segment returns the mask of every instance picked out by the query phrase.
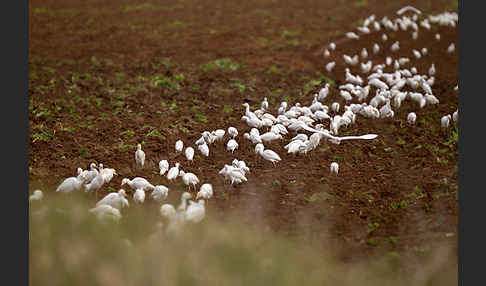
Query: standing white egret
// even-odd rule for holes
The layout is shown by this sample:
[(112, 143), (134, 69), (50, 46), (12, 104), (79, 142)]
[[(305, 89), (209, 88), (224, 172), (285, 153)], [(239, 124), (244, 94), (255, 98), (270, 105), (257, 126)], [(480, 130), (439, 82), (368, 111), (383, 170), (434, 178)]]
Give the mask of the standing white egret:
[(458, 122), (458, 118), (459, 120), (458, 115), (458, 110), (457, 110), (453, 113), (452, 118), (453, 120), (456, 125)]
[(142, 168), (144, 167), (145, 157), (145, 153), (141, 148), (141, 144), (137, 144), (137, 149), (135, 153), (135, 158), (136, 164)]
[(200, 151), (204, 156), (208, 157), (209, 155), (209, 148), (207, 144), (206, 143), (198, 145), (198, 150), (200, 150)]
[(451, 43), (447, 49), (447, 53), (453, 53), (455, 51), (455, 47), (454, 43)]
[(238, 132), (236, 128), (231, 126), (228, 129), (228, 134), (233, 138), (235, 138), (238, 134)]
[(121, 189), (117, 192), (112, 192), (108, 194), (99, 201), (96, 203), (96, 207), (100, 206), (101, 205), (109, 205), (120, 210), (124, 207), (129, 207), (129, 203), (127, 199), (126, 198), (126, 193), (124, 189)]
[(121, 183), (121, 187), (122, 186), (126, 184), (132, 189), (134, 190), (139, 189), (149, 190), (153, 190), (155, 187), (151, 184), (144, 178), (140, 177), (136, 177), (131, 180), (127, 178), (123, 178)]
[(179, 174), (179, 169), (180, 163), (176, 162), (174, 167), (170, 168), (167, 174), (167, 179), (170, 181), (176, 179)]
[(106, 222), (110, 220), (117, 222), (122, 218), (121, 214), (119, 210), (109, 205), (100, 205), (94, 208), (89, 209), (89, 212), (95, 214), (97, 219), (101, 221)]
[(193, 161), (194, 153), (194, 149), (191, 147), (187, 147), (185, 150), (185, 155), (188, 161), (189, 160), (191, 162)]
[(263, 110), (267, 110), (268, 108), (268, 104), (267, 97), (264, 97), (264, 99), (261, 104), (261, 109)]
[(71, 177), (67, 178), (57, 187), (56, 192), (57, 192), (72, 193), (70, 192), (81, 190), (86, 179), (85, 174), (81, 173), (76, 177)]
[(337, 162), (332, 162), (330, 166), (330, 172), (331, 174), (335, 174), (337, 175), (339, 170), (339, 166)]
[(204, 198), (202, 199), (209, 200), (213, 195), (213, 188), (211, 184), (207, 183), (206, 183), (201, 186), (199, 191), (196, 196), (196, 200), (200, 199), (198, 198)]
[(325, 67), (325, 68), (327, 72), (331, 72), (334, 68), (336, 66), (336, 62), (334, 61), (327, 63)]
[(32, 195), (29, 196), (29, 201), (33, 201), (42, 200), (43, 198), (43, 192), (40, 190), (35, 190)]
[(441, 127), (444, 129), (449, 127), (451, 119), (452, 119), (451, 115), (449, 114), (450, 115), (446, 115), (441, 118)]
[(336, 113), (340, 111), (339, 110), (340, 106), (338, 102), (334, 102), (333, 104), (332, 102), (331, 109), (334, 110), (332, 111)]
[(227, 150), (232, 152), (233, 153), (237, 148), (238, 150), (238, 144), (236, 140), (232, 139), (230, 139), (227, 143)]
[(143, 203), (145, 199), (145, 191), (142, 189), (136, 189), (134, 193), (133, 198), (134, 202), (139, 204), (143, 204)]
[(164, 175), (168, 170), (169, 168), (169, 164), (167, 160), (163, 160), (159, 161), (159, 163), (160, 175)]
[(103, 168), (103, 171), (102, 169), (101, 173), (104, 180), (104, 183), (109, 183), (112, 179), (114, 175), (119, 175), (115, 172), (117, 171), (113, 168)]
[(85, 173), (86, 179), (85, 183), (89, 183), (90, 182), (97, 176), (99, 172), (96, 168), (96, 163), (91, 163), (90, 166), (90, 170), (86, 170), (82, 172)]
[(151, 194), (152, 199), (159, 202), (167, 198), (169, 189), (166, 186), (162, 185), (156, 185), (154, 189)]
[(407, 117), (407, 120), (408, 124), (413, 125), (415, 124), (416, 120), (416, 114), (414, 112), (410, 112)]
[(203, 199), (199, 199), (197, 203), (192, 201), (188, 201), (190, 203), (185, 212), (185, 221), (191, 222), (194, 223), (199, 223), (205, 216), (205, 202)]
[(378, 44), (376, 42), (373, 46), (373, 53), (376, 54), (379, 52), (380, 48)]
[(184, 144), (182, 140), (178, 140), (175, 144), (175, 151), (178, 152), (182, 152)]
[(275, 152), (269, 149), (264, 150), (264, 146), (262, 144), (261, 147), (258, 148), (257, 153), (264, 158), (264, 159), (270, 161), (275, 167), (276, 162), (282, 161), (279, 155)]
[(85, 189), (85, 192), (90, 192), (94, 191), (97, 197), (98, 190), (102, 187), (105, 181), (104, 182), (103, 173), (103, 164), (100, 163), (99, 166), (99, 172), (97, 176), (88, 184), (84, 185)]
[(225, 134), (225, 130), (221, 129), (218, 129), (213, 132), (214, 136), (216, 136), (216, 140), (217, 140), (221, 141), (223, 138)]
[(189, 190), (191, 185), (195, 187), (199, 182), (199, 181), (198, 177), (194, 174), (189, 172), (187, 173), (186, 173), (182, 170), (181, 169), (178, 176), (181, 176), (183, 181), (185, 185), (189, 186)]

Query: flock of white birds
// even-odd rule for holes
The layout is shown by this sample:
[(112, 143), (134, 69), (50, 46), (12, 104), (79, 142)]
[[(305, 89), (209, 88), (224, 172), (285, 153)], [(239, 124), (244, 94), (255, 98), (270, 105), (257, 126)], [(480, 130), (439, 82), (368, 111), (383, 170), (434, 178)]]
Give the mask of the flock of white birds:
[[(276, 115), (270, 114), (270, 105), (266, 97), (262, 102), (260, 108), (252, 111), (248, 103), (243, 104), (245, 111), (241, 118), (248, 126), (250, 130), (243, 133), (243, 139), (248, 140), (252, 143), (256, 154), (276, 166), (282, 159), (278, 153), (265, 147), (267, 143), (281, 140), (287, 136), (292, 136), (291, 142), (284, 147), (288, 154), (306, 154), (316, 148), (325, 139), (334, 144), (339, 144), (344, 140), (373, 139), (378, 136), (374, 134), (338, 137), (339, 130), (355, 124), (360, 116), (376, 119), (394, 117), (397, 109), (406, 101), (412, 101), (420, 108), (437, 105), (439, 101), (432, 90), (436, 68), (434, 64), (422, 75), (411, 63), (427, 55), (427, 49), (413, 50), (413, 57), (387, 57), (385, 62), (372, 62), (367, 49), (363, 48), (360, 53), (352, 56), (343, 54), (344, 62), (350, 66), (345, 69), (345, 84), (338, 86), (339, 93), (346, 103), (342, 110), (338, 102), (330, 102), (330, 108), (324, 102), (330, 91), (330, 86), (327, 82), (313, 97), (312, 103), (307, 107), (297, 103), (289, 108), (287, 102), (281, 102)], [(401, 44), (397, 41), (386, 46), (388, 38), (386, 31), (411, 30), (411, 39), (416, 40), (421, 28), (430, 30), (433, 23), (454, 28), (458, 20), (457, 13), (444, 13), (419, 19), (421, 12), (413, 7), (407, 6), (397, 11), (398, 18), (390, 19), (385, 16), (379, 22), (373, 14), (365, 19), (362, 26), (357, 28), (357, 32), (350, 32), (345, 35), (350, 39), (358, 39), (363, 35), (384, 30), (382, 36), (383, 44), (373, 43), (371, 50), (374, 55), (381, 49), (389, 49), (392, 54), (398, 55)], [(177, 208), (170, 204), (165, 203), (160, 206), (160, 215), (168, 220), (166, 231), (177, 231), (186, 222), (199, 223), (205, 216), (205, 201), (210, 200), (213, 195), (212, 184), (203, 183), (196, 194), (196, 201), (190, 200), (193, 196), (190, 191), (182, 193), (181, 201)], [(91, 163), (89, 171), (78, 168), (77, 176), (65, 179), (58, 187), (56, 192), (69, 193), (76, 191), (97, 192), (117, 174), (115, 170)], [(204, 131), (194, 143), (202, 156), (210, 156), (209, 148), (214, 142), (227, 140), (226, 149), (233, 154), (238, 149), (239, 131), (231, 125), (225, 130)], [(122, 218), (121, 210), (130, 205), (125, 188), (118, 191), (110, 193), (97, 202), (95, 207), (89, 210), (101, 219), (113, 219), (117, 221)], [(162, 185), (152, 185), (146, 178), (136, 177), (132, 179), (124, 178), (121, 183), (122, 188), (125, 184), (133, 193), (133, 203), (144, 204), (146, 192), (151, 192), (151, 199), (158, 202), (164, 201), (168, 197), (169, 187)], [(189, 190), (196, 190), (200, 180), (196, 174), (184, 171), (179, 162), (174, 162), (172, 168), (167, 160), (160, 160), (159, 165), (159, 175), (166, 176), (169, 183), (180, 177)], [(247, 182), (247, 175), (250, 171), (245, 161), (235, 159), (229, 164), (225, 164), (219, 172), (231, 185)], [(178, 153), (183, 152), (189, 163), (193, 162), (195, 150), (190, 145), (185, 148), (182, 139), (175, 142), (174, 151)], [(457, 109), (453, 114), (444, 115), (440, 121), (442, 128), (448, 128), (452, 121), (457, 125), (458, 115)], [(145, 153), (139, 143), (135, 152), (135, 162), (142, 169), (145, 165)], [(336, 43), (331, 43), (324, 49), (324, 57), (329, 57), (337, 48)], [(30, 197), (30, 201), (43, 199), (42, 191), (36, 190)], [(407, 117), (408, 124), (414, 125), (418, 116), (412, 111)], [(339, 170), (338, 162), (331, 162), (330, 173), (337, 175)], [(329, 72), (336, 66), (336, 62), (328, 62), (324, 68)], [(358, 66), (362, 76), (350, 72), (353, 66)], [(455, 50), (455, 46), (452, 42), (446, 52), (452, 54)], [(373, 88), (376, 94), (366, 103)], [(438, 42), (441, 36), (437, 33), (434, 38)], [(383, 72), (388, 67), (394, 72)], [(411, 16), (401, 15), (410, 12)]]

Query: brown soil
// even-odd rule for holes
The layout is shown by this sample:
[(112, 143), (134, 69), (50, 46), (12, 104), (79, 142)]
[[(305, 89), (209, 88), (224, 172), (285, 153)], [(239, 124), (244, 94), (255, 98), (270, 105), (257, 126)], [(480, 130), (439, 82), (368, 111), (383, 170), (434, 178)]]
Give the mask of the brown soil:
[[(154, 184), (165, 184), (172, 190), (168, 202), (177, 201), (183, 188), (182, 182), (170, 183), (157, 173), (159, 160), (167, 158), (171, 164), (180, 162), (184, 170), (196, 173), (202, 181), (214, 184), (215, 196), (209, 203), (208, 218), (222, 217), (230, 210), (238, 211), (248, 223), (268, 225), (269, 229), (314, 240), (328, 241), (344, 250), (343, 259), (356, 258), (389, 251), (396, 251), (404, 254), (424, 252), (443, 242), (456, 250), (458, 214), (457, 144), (445, 145), (453, 130), (440, 131), (440, 117), (457, 109), (457, 93), (452, 90), (457, 83), (458, 56), (444, 52), (452, 41), (457, 44), (457, 29), (438, 27), (421, 32), (418, 41), (412, 41), (410, 31), (391, 33), (385, 47), (380, 39), (382, 32), (370, 34), (354, 41), (344, 39), (344, 32), (355, 30), (360, 20), (370, 15), (395, 17), (395, 11), (406, 5), (413, 5), (427, 14), (451, 10), (450, 1), (274, 1), (171, 1), (167, 3), (131, 1), (44, 1), (30, 0), (30, 159), (29, 166), (31, 190), (41, 187), (49, 198), (63, 178), (75, 175), (77, 167), (87, 168), (94, 161), (116, 169), (119, 175), (102, 189), (100, 196), (118, 189), (123, 177), (145, 176)], [(289, 139), (265, 145), (280, 154), (283, 160), (274, 168), (271, 163), (256, 159), (252, 146), (247, 140), (239, 139), (239, 148), (232, 157), (226, 150), (223, 142), (210, 146), (210, 158), (202, 157), (196, 148), (194, 164), (188, 164), (183, 155), (174, 154), (173, 147), (178, 138), (193, 146), (202, 131), (236, 126), (241, 134), (250, 129), (240, 120), (244, 101), (256, 108), (264, 97), (269, 97), (271, 111), (275, 114), (280, 102), (308, 104), (322, 85), (311, 86), (309, 82), (327, 77), (336, 83), (326, 103), (343, 102), (335, 88), (345, 80), (342, 54), (355, 55), (365, 46), (371, 54), (372, 43), (378, 42), (383, 49), (371, 59), (384, 61), (391, 43), (400, 41), (400, 55), (412, 58), (411, 49), (429, 48), (429, 54), (414, 64), (419, 71), (426, 71), (433, 62), (437, 69), (434, 91), (441, 103), (421, 109), (411, 101), (405, 102), (392, 119), (374, 120), (358, 117), (356, 125), (342, 129), (342, 135), (374, 133), (380, 136), (372, 141), (346, 141), (339, 145), (323, 143), (307, 156), (288, 156), (283, 147)], [(224, 183), (217, 171), (236, 158), (251, 163), (248, 182), (233, 186)], [(145, 170), (136, 170), (133, 158), (137, 143), (142, 142), (147, 159)], [(221, 58), (230, 58), (234, 67), (203, 70), (202, 66)], [(323, 47), (333, 40), (339, 45), (329, 60), (322, 56)], [(418, 114), (417, 126), (406, 125), (406, 115), (412, 111)], [(332, 161), (340, 162), (339, 176), (329, 176), (329, 166)], [(150, 80), (156, 75), (167, 81), (167, 85), (153, 86)], [(331, 60), (336, 60), (337, 66), (330, 74), (323, 67)], [(435, 33), (441, 33), (440, 42), (432, 38)], [(369, 227), (374, 223), (380, 224), (373, 232)]]

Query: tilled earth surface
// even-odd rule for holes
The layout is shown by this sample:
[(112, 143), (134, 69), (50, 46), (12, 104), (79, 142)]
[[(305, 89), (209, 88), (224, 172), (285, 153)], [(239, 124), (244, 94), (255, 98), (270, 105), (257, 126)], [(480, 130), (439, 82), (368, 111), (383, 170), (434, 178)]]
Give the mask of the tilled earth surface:
[[(457, 134), (454, 127), (444, 131), (440, 127), (440, 118), (455, 111), (458, 105), (458, 93), (453, 90), (458, 81), (457, 28), (435, 26), (429, 31), (421, 28), (418, 40), (413, 40), (410, 31), (387, 32), (389, 39), (385, 43), (381, 39), (382, 31), (363, 36), (358, 40), (345, 39), (344, 32), (353, 31), (369, 15), (396, 17), (395, 11), (406, 5), (413, 5), (426, 15), (458, 10), (452, 1), (284, 1), (206, 1), (46, 1), (30, 0), (30, 92), (29, 111), (30, 133), (30, 190), (43, 189), (48, 200), (62, 179), (75, 175), (77, 167), (87, 168), (91, 162), (101, 162), (106, 167), (115, 168), (119, 174), (99, 192), (99, 196), (119, 189), (123, 177), (143, 176), (154, 184), (164, 184), (170, 188), (169, 203), (177, 202), (184, 187), (180, 179), (173, 183), (158, 174), (158, 160), (168, 159), (171, 166), (178, 161), (183, 169), (197, 174), (201, 181), (212, 183), (216, 194), (208, 203), (207, 219), (224, 218), (227, 211), (237, 211), (248, 224), (262, 224), (270, 230), (331, 244), (342, 251), (343, 259), (353, 259), (377, 253), (423, 254), (444, 243), (456, 254), (458, 213), (458, 177)], [(344, 83), (344, 54), (355, 55), (364, 47), (368, 49), (371, 60), (384, 62), (386, 56), (408, 56), (420, 72), (425, 73), (433, 62), (437, 68), (436, 81), (432, 89), (441, 103), (421, 109), (411, 100), (405, 101), (392, 119), (374, 120), (359, 116), (355, 125), (341, 129), (340, 135), (379, 134), (379, 138), (368, 141), (346, 141), (336, 145), (322, 141), (318, 148), (307, 155), (290, 156), (283, 147), (291, 137), (264, 145), (280, 154), (282, 161), (275, 166), (255, 156), (253, 145), (241, 136), (250, 129), (240, 119), (244, 112), (243, 103), (248, 101), (254, 110), (266, 96), (269, 100), (271, 113), (276, 114), (281, 101), (308, 105), (326, 81), (333, 83), (330, 94), (324, 104), (345, 103), (338, 93), (337, 86)], [(194, 162), (190, 165), (183, 155), (174, 154), (174, 143), (180, 139), (192, 147), (203, 130), (227, 129), (229, 125), (239, 129), (239, 148), (233, 155), (225, 150), (225, 141), (210, 145), (210, 157), (203, 157), (197, 149)], [(248, 182), (230, 187), (217, 172), (235, 157), (249, 164)], [(135, 168), (134, 155), (137, 143), (141, 143), (147, 157), (145, 170)], [(323, 58), (322, 49), (333, 40), (338, 45), (329, 58)], [(428, 47), (428, 55), (414, 61), (411, 50)], [(333, 160), (340, 164), (339, 175), (331, 177), (328, 167)], [(412, 111), (417, 112), (417, 125), (406, 125), (406, 115)], [(388, 46), (400, 40), (400, 51), (392, 55)], [(326, 63), (335, 60), (337, 65), (330, 74), (324, 68)], [(376, 56), (370, 52), (375, 41), (383, 48)], [(445, 51), (451, 42), (456, 43), (456, 52), (449, 54)], [(440, 42), (434, 39), (434, 33), (441, 33)], [(146, 205), (155, 205), (147, 195)], [(351, 68), (352, 73), (359, 73), (359, 68)]]

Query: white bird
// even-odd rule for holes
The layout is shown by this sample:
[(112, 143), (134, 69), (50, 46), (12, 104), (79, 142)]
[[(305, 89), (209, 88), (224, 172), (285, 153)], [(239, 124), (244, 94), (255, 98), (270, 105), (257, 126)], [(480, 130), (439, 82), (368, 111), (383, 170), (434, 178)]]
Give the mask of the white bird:
[(178, 152), (182, 152), (184, 144), (182, 140), (178, 140), (175, 144), (175, 151)]
[(120, 210), (124, 207), (129, 207), (129, 203), (127, 199), (126, 198), (126, 193), (124, 189), (121, 189), (117, 192), (112, 192), (108, 194), (99, 201), (96, 204), (96, 208), (97, 207), (101, 205), (109, 205), (115, 208)]
[(99, 170), (98, 174), (89, 184), (85, 184), (84, 186), (85, 188), (85, 192), (90, 192), (94, 191), (96, 194), (97, 195), (98, 190), (103, 186), (104, 182), (105, 182), (102, 174), (103, 172), (103, 164), (100, 163), (99, 166)]
[(412, 38), (415, 40), (417, 40), (419, 35), (418, 36), (418, 31), (414, 31), (412, 34)]
[(415, 124), (416, 120), (416, 114), (414, 112), (410, 112), (407, 117), (407, 120), (408, 124), (413, 125)]
[(327, 63), (325, 67), (325, 68), (327, 72), (331, 72), (335, 66), (337, 64), (333, 61), (328, 63)]
[(103, 168), (101, 172), (104, 182), (105, 183), (109, 183), (112, 179), (114, 175), (117, 175), (116, 170), (113, 168)]
[(261, 104), (261, 109), (263, 110), (267, 110), (268, 108), (268, 102), (267, 97), (264, 97), (264, 99)]
[(361, 57), (362, 59), (366, 59), (368, 57), (368, 53), (366, 49), (367, 48), (363, 48), (361, 52)]
[(386, 59), (386, 65), (388, 66), (392, 63), (393, 59), (389, 56), (387, 56)]
[(185, 213), (185, 220), (189, 222), (196, 223), (198, 223), (205, 218), (205, 201), (201, 199), (197, 202), (189, 201), (189, 205), (186, 210)]
[(206, 143), (198, 145), (198, 150), (200, 150), (200, 151), (204, 156), (208, 157), (209, 155), (209, 148), (207, 144)]
[(262, 143), (262, 139), (261, 141), (260, 135), (251, 134), (247, 133), (245, 133), (244, 132), (243, 137), (246, 139), (250, 140), (252, 143), (253, 144)]
[(207, 183), (206, 183), (201, 186), (199, 191), (196, 196), (196, 200), (200, 199), (198, 198), (204, 198), (202, 199), (209, 200), (213, 195), (213, 188), (211, 184)]
[(161, 215), (162, 216), (170, 220), (174, 218), (176, 215), (176, 211), (173, 205), (169, 204), (162, 204), (159, 210)]
[[(281, 159), (279, 155), (275, 152), (269, 149), (263, 150), (263, 148), (259, 148), (258, 150), (258, 154), (260, 155), (266, 160), (270, 161), (275, 167), (275, 163), (281, 161)], [(262, 145), (261, 145), (262, 147), (264, 146)]]
[(303, 133), (300, 133), (298, 134), (291, 139), (291, 143), (293, 141), (300, 140), (304, 142), (308, 140), (308, 136), (307, 135)]
[(351, 94), (347, 91), (345, 90), (341, 90), (340, 92), (340, 96), (346, 101), (351, 101), (353, 98)]
[(287, 106), (287, 102), (283, 101), (282, 103), (281, 101), (281, 104), (278, 110), (278, 114), (281, 115), (285, 113)]
[(430, 104), (438, 104), (439, 102), (439, 100), (434, 95), (430, 94), (425, 94), (424, 98), (425, 98), (427, 103)]
[(380, 118), (390, 118), (394, 117), (394, 112), (391, 107), (390, 103), (390, 99), (386, 99), (386, 104), (381, 107), (379, 111), (380, 111)]
[(428, 51), (428, 49), (424, 47), (424, 48), (421, 49), (421, 52), (424, 57), (427, 53)]
[(457, 110), (453, 113), (452, 118), (455, 124), (459, 123), (458, 122), (458, 110)]
[(89, 212), (95, 214), (97, 219), (104, 222), (111, 220), (117, 222), (122, 218), (121, 214), (119, 210), (109, 205), (104, 204), (98, 206), (94, 208), (89, 209)]
[(382, 40), (385, 41), (387, 41), (388, 38), (386, 34), (383, 34), (382, 36)]
[(176, 162), (178, 163), (175, 163), (175, 166), (170, 169), (167, 174), (167, 179), (170, 181), (176, 179), (179, 174), (179, 169), (180, 163)]
[(137, 149), (135, 153), (135, 158), (136, 164), (142, 168), (144, 167), (145, 157), (145, 153), (141, 148), (141, 144), (137, 144)]
[(451, 115), (449, 114), (450, 115), (446, 115), (441, 118), (441, 127), (444, 129), (449, 127), (451, 119), (452, 119)]
[(315, 119), (321, 121), (328, 119), (330, 119), (330, 117), (327, 113), (327, 112), (320, 110), (318, 110), (314, 112), (313, 117)]
[(365, 26), (361, 27), (357, 27), (357, 30), (363, 33), (364, 34), (369, 34), (371, 32), (369, 28)]
[(330, 166), (330, 172), (331, 174), (335, 174), (337, 175), (339, 170), (339, 166), (337, 162), (332, 162)]
[(345, 34), (347, 38), (352, 39), (359, 39), (359, 37), (356, 33), (352, 32), (348, 32)]
[(360, 65), (362, 74), (363, 73), (369, 73), (371, 71), (372, 65), (372, 61), (368, 61), (367, 63), (361, 63)]
[(29, 201), (33, 201), (42, 200), (43, 198), (43, 192), (40, 190), (35, 190), (32, 195), (29, 196)]
[(436, 69), (435, 70), (435, 66), (436, 65), (432, 64), (428, 71), (429, 75), (431, 76), (435, 75)]
[(332, 102), (331, 108), (333, 112), (337, 113), (339, 110), (340, 106), (338, 102), (334, 102), (333, 104)]
[(246, 116), (242, 116), (242, 120), (246, 122), (248, 126), (255, 128), (261, 128), (263, 124), (261, 120), (256, 117), (252, 118), (249, 118), (249, 117), (245, 115)]
[(159, 202), (166, 199), (167, 198), (169, 189), (166, 186), (162, 185), (156, 185), (154, 189), (151, 194), (152, 199)]
[(369, 79), (368, 84), (374, 86), (379, 89), (386, 90), (390, 89), (389, 88), (387, 84), (377, 78), (374, 78), (370, 80)]
[(455, 47), (454, 43), (451, 43), (447, 49), (448, 54), (449, 53), (453, 53), (455, 49)]
[(329, 87), (330, 87), (329, 83), (326, 83), (324, 87), (320, 89), (317, 100), (320, 101), (324, 100), (327, 96), (329, 92)]
[(376, 31), (380, 31), (381, 29), (380, 23), (376, 21), (373, 22), (373, 23), (375, 30)]
[(398, 51), (400, 49), (399, 42), (400, 41), (396, 41), (391, 47), (391, 51), (394, 52)]
[(131, 180), (127, 178), (123, 178), (121, 183), (121, 187), (122, 186), (126, 184), (132, 189), (135, 190), (137, 189), (152, 190), (154, 189), (154, 186), (148, 182), (145, 178), (140, 177), (136, 177)]
[(435, 34), (435, 39), (439, 41), (440, 39), (440, 34), (436, 33), (438, 34)]
[(280, 134), (276, 134), (272, 132), (267, 132), (259, 136), (263, 142), (269, 142), (275, 140), (282, 139), (282, 136)]
[(185, 155), (187, 159), (187, 160), (192, 161), (193, 161), (194, 153), (194, 149), (191, 147), (187, 147), (185, 150)]
[(195, 145), (199, 145), (207, 143), (206, 142), (204, 136), (202, 136), (197, 140), (195, 141)]
[(421, 57), (421, 53), (417, 50), (413, 49), (412, 51), (414, 56), (418, 59), (422, 58)]
[(133, 195), (133, 199), (135, 203), (142, 204), (144, 204), (143, 203), (145, 199), (145, 191), (142, 189), (136, 189)]
[(336, 46), (337, 45), (333, 42), (332, 41), (329, 45), (329, 47), (331, 50), (335, 50)]
[(86, 170), (82, 172), (85, 174), (86, 179), (85, 183), (89, 183), (90, 182), (97, 176), (99, 172), (96, 168), (96, 163), (91, 163), (90, 166), (90, 170)]
[(72, 193), (70, 192), (81, 190), (86, 179), (85, 174), (81, 173), (76, 177), (71, 177), (67, 178), (57, 187), (56, 192), (57, 192)]
[(238, 132), (236, 128), (231, 126), (228, 129), (228, 134), (234, 138), (238, 135)]
[(376, 54), (379, 52), (380, 48), (378, 44), (376, 42), (373, 46), (373, 53)]
[(287, 151), (287, 153), (295, 154), (296, 153), (306, 146), (305, 141), (301, 140), (297, 139), (299, 140), (293, 140), (288, 144), (284, 147)]
[(163, 160), (159, 161), (159, 163), (160, 175), (164, 175), (168, 170), (169, 168), (169, 164), (167, 160)]
[(198, 178), (195, 174), (191, 173), (190, 172), (186, 173), (182, 170), (180, 170), (179, 175), (180, 176), (181, 176), (184, 183), (186, 185), (190, 188), (190, 184), (191, 185), (195, 187), (199, 182), (199, 180)]
[(328, 49), (325, 49), (323, 53), (324, 57), (329, 57), (330, 55), (330, 53)]
[(236, 140), (232, 139), (230, 139), (227, 143), (227, 150), (232, 152), (233, 153), (237, 148), (238, 150), (238, 144)]
[(185, 212), (185, 211), (187, 207), (187, 200), (191, 199), (193, 195), (187, 192), (183, 192), (183, 194), (181, 196), (181, 202), (177, 208), (177, 211), (180, 212)]
[(216, 136), (216, 140), (222, 140), (225, 134), (225, 130), (221, 129), (218, 129), (214, 131), (214, 135)]

